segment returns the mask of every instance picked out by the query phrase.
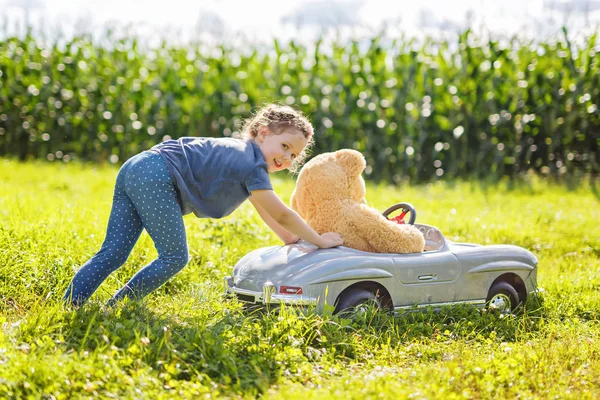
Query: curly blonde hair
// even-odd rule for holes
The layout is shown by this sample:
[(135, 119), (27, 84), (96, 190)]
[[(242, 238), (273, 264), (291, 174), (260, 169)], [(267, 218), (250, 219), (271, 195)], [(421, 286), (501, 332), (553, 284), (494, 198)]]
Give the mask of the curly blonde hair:
[(274, 134), (283, 134), (287, 129), (292, 128), (303, 134), (307, 140), (307, 144), (294, 160), (288, 170), (293, 173), (297, 172), (305, 161), (314, 143), (314, 130), (312, 125), (304, 114), (300, 111), (289, 106), (274, 104), (268, 104), (258, 110), (254, 116), (245, 121), (242, 130), (242, 137), (246, 140), (254, 140), (258, 134), (259, 126), (265, 126)]

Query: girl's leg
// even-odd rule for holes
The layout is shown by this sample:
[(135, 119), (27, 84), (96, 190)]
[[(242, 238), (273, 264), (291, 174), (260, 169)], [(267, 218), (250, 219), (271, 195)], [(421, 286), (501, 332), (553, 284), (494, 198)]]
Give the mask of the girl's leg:
[(158, 258), (143, 268), (109, 301), (109, 305), (126, 297), (141, 298), (159, 287), (182, 269), (188, 262), (188, 249), (184, 223), (176, 191), (167, 168), (161, 156), (152, 152), (147, 160), (148, 165), (145, 169), (134, 167), (126, 177), (126, 191), (136, 208), (144, 227), (152, 239), (158, 252)]
[(63, 298), (64, 303), (76, 305), (81, 305), (93, 294), (98, 287), (111, 273), (122, 265), (127, 259), (142, 231), (142, 223), (134, 205), (125, 192), (124, 179), (130, 163), (125, 163), (118, 174), (113, 197), (113, 203), (107, 227), (106, 237), (100, 250), (77, 271)]

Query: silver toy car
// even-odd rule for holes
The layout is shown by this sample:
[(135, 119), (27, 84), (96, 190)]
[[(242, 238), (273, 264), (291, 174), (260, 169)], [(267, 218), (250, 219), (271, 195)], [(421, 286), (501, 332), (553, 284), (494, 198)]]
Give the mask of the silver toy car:
[[(313, 245), (303, 241), (291, 245), (264, 247), (251, 252), (243, 257), (234, 267), (232, 275), (225, 278), (225, 292), (244, 302), (258, 305), (273, 304), (315, 305), (317, 312), (322, 312), (327, 304), (335, 307), (334, 313), (369, 303), (398, 313), (415, 307), (439, 307), (456, 304), (470, 304), (481, 307), (486, 305), (501, 312), (511, 312), (537, 290), (537, 258), (528, 250), (512, 245), (480, 245), (448, 241), (436, 227), (422, 224), (414, 224), (424, 235), (426, 242), (425, 251), (421, 253), (405, 254), (370, 253), (344, 247), (320, 249)], [(414, 208), (409, 203), (400, 203), (383, 212), (386, 219), (391, 212), (401, 208), (403, 212), (402, 217), (410, 211), (412, 224), (416, 216)], [(396, 222), (403, 223), (402, 219), (395, 217)]]

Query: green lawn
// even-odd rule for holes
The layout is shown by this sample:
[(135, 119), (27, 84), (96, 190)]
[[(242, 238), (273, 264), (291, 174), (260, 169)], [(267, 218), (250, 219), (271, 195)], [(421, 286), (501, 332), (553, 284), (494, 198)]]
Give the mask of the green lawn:
[[(373, 311), (355, 321), (329, 316), (316, 316), (285, 308), (279, 315), (244, 314), (239, 303), (221, 298), (222, 279), (241, 256), (258, 247), (279, 243), (247, 203), (225, 220), (208, 220), (185, 217), (192, 261), (179, 275), (140, 303), (127, 303), (107, 311), (100, 306), (142, 265), (156, 256), (150, 238), (144, 234), (125, 266), (110, 277), (81, 311), (64, 310), (59, 301), (75, 270), (98, 249), (103, 239), (117, 168), (73, 164), (21, 163), (0, 159), (0, 392), (0, 397), (25, 398), (113, 397), (118, 398), (233, 397), (251, 398), (260, 395), (273, 399), (370, 398), (600, 398), (600, 203), (587, 182), (572, 190), (533, 179), (512, 189), (506, 184), (489, 186), (467, 183), (441, 183), (411, 187), (367, 186), (368, 203), (381, 210), (402, 199), (412, 202), (418, 209), (418, 220), (438, 226), (450, 239), (483, 243), (513, 243), (532, 250), (540, 260), (538, 282), (545, 290), (542, 304), (529, 304), (525, 314), (503, 317), (468, 308), (455, 308), (395, 318)], [(287, 202), (294, 183), (283, 176), (273, 180), (277, 191)]]

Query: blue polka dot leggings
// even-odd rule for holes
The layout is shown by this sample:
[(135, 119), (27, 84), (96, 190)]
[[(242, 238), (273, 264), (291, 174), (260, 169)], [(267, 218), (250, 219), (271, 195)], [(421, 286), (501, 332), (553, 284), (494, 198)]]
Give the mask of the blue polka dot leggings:
[(143, 268), (121, 289), (110, 300), (108, 305), (113, 305), (116, 301), (126, 297), (138, 299), (158, 288), (183, 268), (188, 262), (188, 252), (186, 236), (181, 209), (177, 199), (176, 190), (167, 167), (160, 154), (150, 151), (145, 151), (129, 159), (121, 168), (117, 176), (112, 206), (105, 239), (100, 250), (77, 271), (64, 296), (64, 300), (67, 304), (80, 305), (84, 303), (110, 274), (124, 264), (145, 227), (153, 241), (158, 253), (158, 258)]

